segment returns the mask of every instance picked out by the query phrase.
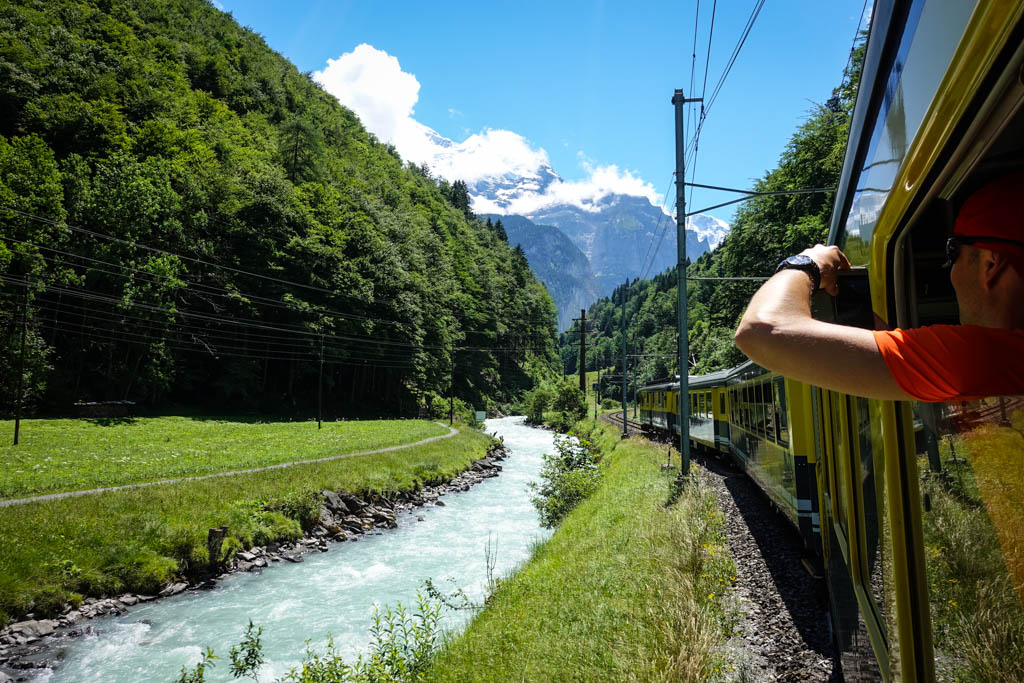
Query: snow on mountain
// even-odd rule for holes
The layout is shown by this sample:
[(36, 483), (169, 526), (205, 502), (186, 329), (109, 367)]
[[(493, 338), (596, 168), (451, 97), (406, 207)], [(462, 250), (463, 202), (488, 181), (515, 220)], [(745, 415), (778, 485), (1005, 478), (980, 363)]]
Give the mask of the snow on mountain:
[(718, 247), (730, 230), (730, 225), (719, 219), (709, 215), (702, 214), (698, 214), (687, 219), (687, 229), (695, 233), (699, 240), (707, 242), (710, 249), (714, 249)]

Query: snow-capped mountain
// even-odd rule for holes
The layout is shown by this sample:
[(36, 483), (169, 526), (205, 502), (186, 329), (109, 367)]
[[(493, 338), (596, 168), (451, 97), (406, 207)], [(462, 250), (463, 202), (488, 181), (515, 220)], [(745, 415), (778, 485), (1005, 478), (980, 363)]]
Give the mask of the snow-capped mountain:
[[(588, 306), (626, 280), (653, 276), (676, 264), (675, 221), (647, 197), (613, 191), (614, 184), (599, 186), (606, 189), (580, 191), (580, 183), (565, 182), (547, 161), (546, 152), (526, 147), (524, 139), (508, 131), (493, 131), (456, 143), (424, 127), (433, 150), (430, 165), (438, 175), (452, 180), (465, 179), (477, 214), (521, 215), (535, 226), (553, 226), (564, 234), (586, 258), (590, 268), (574, 268), (573, 277), (556, 285), (552, 274), (558, 267), (553, 254), (543, 254), (524, 244), (528, 259), (538, 276), (544, 270), (548, 283), (560, 294), (556, 299), (562, 322), (571, 311), (562, 309), (571, 304), (573, 309)], [(718, 246), (727, 234), (730, 226), (713, 216), (697, 215), (688, 219), (686, 247), (690, 261)], [(494, 141), (502, 138), (506, 143), (501, 154), (494, 153)], [(549, 247), (555, 243), (550, 235), (544, 241)], [(568, 259), (566, 250), (555, 250)], [(571, 282), (581, 278), (594, 280)]]
[(527, 172), (522, 175), (511, 172), (495, 177), (488, 177), (473, 184), (470, 189), (471, 195), (475, 198), (487, 198), (491, 211), (496, 212), (507, 210), (513, 202), (526, 196), (543, 195), (550, 186), (562, 180), (547, 163), (540, 165), (536, 170)]

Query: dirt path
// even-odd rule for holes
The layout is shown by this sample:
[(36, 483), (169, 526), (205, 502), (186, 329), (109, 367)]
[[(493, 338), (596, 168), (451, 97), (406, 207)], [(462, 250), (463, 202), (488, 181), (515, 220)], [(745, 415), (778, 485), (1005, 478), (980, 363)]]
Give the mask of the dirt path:
[(449, 433), (424, 439), (416, 442), (373, 450), (320, 458), (296, 461), (254, 468), (216, 473), (198, 476), (176, 478), (110, 487), (98, 488), (50, 494), (24, 498), (0, 501), (0, 507), (8, 507), (30, 503), (103, 493), (107, 492), (141, 488), (162, 485), (255, 473), (309, 464), (390, 452), (423, 445), (435, 441), (452, 437), (458, 433), (458, 429), (448, 426)]

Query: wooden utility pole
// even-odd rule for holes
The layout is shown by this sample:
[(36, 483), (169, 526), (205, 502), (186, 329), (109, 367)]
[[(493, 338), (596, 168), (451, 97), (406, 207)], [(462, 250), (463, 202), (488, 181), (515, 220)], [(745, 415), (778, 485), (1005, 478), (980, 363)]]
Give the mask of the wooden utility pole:
[(323, 334), (320, 335), (320, 352), (319, 365), (318, 388), (318, 430), (322, 428), (322, 382), (323, 376), (324, 356), (323, 358), (324, 345)]
[(623, 437), (628, 436), (627, 423), (627, 400), (626, 391), (627, 385), (626, 381), (627, 365), (626, 324), (625, 320), (626, 308), (626, 298), (629, 282), (628, 277), (623, 287), (621, 297), (621, 323), (620, 327), (622, 339), (622, 421)]
[(579, 371), (579, 387), (585, 398), (586, 388), (586, 372), (585, 368), (586, 362), (586, 347), (585, 343), (586, 325), (585, 309), (581, 309), (581, 317), (572, 319), (580, 322), (580, 348)]
[(692, 102), (701, 102), (702, 98), (685, 98), (682, 89), (675, 89), (671, 102), (675, 109), (676, 175), (677, 269), (678, 364), (679, 370), (679, 394), (677, 402), (677, 417), (680, 434), (680, 448), (681, 462), (680, 477), (689, 476), (690, 452), (689, 445), (688, 342), (686, 275), (686, 254), (685, 231), (686, 222), (684, 104)]
[(28, 285), (26, 281), (22, 311), (22, 320), (18, 374), (17, 379), (16, 400), (15, 423), (13, 442), (15, 446), (19, 444), (20, 421), (22, 416), (25, 352), (27, 321), (28, 293)]
[(450, 359), (450, 371), (449, 394), (449, 425), (452, 426), (453, 424), (454, 409), (453, 402), (454, 369), (455, 351), (454, 341), (452, 344)]

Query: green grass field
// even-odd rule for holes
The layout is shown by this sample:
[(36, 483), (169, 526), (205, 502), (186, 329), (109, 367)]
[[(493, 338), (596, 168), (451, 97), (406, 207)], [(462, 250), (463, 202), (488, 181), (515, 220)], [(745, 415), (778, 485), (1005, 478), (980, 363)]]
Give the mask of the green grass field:
[[(404, 444), (447, 433), (447, 429), (435, 423), (418, 420), (325, 422), (319, 431), (315, 422), (267, 422), (181, 417), (161, 417), (124, 420), (23, 420), (19, 446), (11, 446), (8, 438), (0, 449), (0, 500), (43, 494), (199, 475), (354, 453)], [(0, 434), (13, 435), (13, 421), (0, 421)]]
[[(65, 602), (75, 602), (83, 596), (112, 595), (127, 591), (153, 593), (173, 577), (194, 575), (210, 561), (205, 547), (208, 528), (229, 526), (228, 548), (297, 538), (319, 509), (319, 491), (326, 489), (358, 492), (407, 490), (454, 476), (484, 454), (491, 437), (464, 427), (455, 437), (392, 452), (213, 479), (160, 485), (0, 508), (0, 536), (4, 545), (0, 557), (0, 624), (33, 611), (38, 617), (55, 613)], [(413, 441), (406, 428), (418, 423), (399, 421), (389, 423)], [(425, 424), (435, 433), (445, 431), (440, 426)]]
[(696, 478), (673, 504), (667, 506), (676, 470), (663, 473), (664, 451), (640, 439), (620, 441), (613, 427), (601, 425), (594, 434), (604, 455), (604, 482), (595, 494), (570, 513), (554, 535), (517, 574), (503, 581), (488, 605), (460, 636), (446, 646), (432, 668), (431, 679), (446, 681), (592, 681), (722, 680), (728, 677), (720, 650), (730, 626), (722, 595), (734, 579), (734, 566), (725, 544), (724, 523), (711, 493)]

